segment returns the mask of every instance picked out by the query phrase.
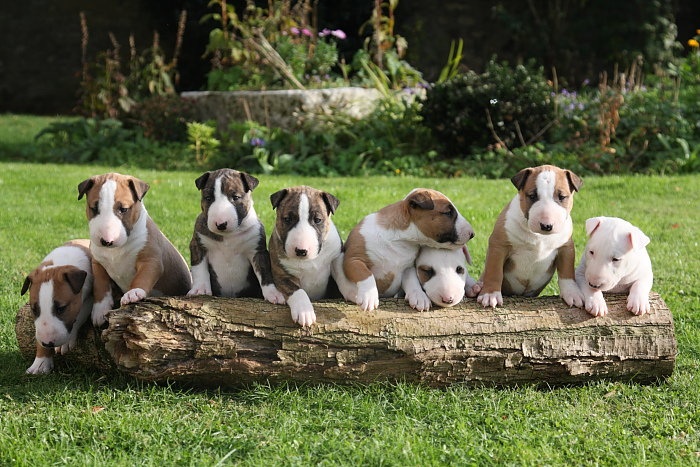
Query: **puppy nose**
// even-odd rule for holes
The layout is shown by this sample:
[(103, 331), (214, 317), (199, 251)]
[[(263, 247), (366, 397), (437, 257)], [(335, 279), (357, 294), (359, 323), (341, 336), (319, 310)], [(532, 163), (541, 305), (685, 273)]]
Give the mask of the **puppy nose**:
[(469, 235), (469, 239), (473, 239), (475, 237), (475, 233), (474, 232), (470, 232)]
[(304, 249), (295, 248), (295, 252), (296, 256), (300, 257), (304, 257), (307, 256), (307, 251), (308, 250)]
[(548, 231), (546, 232), (552, 231), (553, 227), (553, 225), (551, 224), (546, 224), (540, 223), (541, 230), (544, 231)]
[(216, 226), (219, 231), (225, 231), (227, 227), (227, 222), (224, 222), (220, 224), (217, 223)]
[(450, 296), (442, 299), (443, 303), (448, 304), (449, 304), (453, 303), (454, 299), (454, 298)]
[(107, 241), (103, 238), (101, 238), (100, 241), (101, 245), (107, 247), (111, 246), (115, 243), (112, 241)]
[(41, 345), (46, 348), (51, 348), (55, 347), (54, 343), (53, 341), (49, 342), (43, 342), (42, 340)]
[(590, 282), (588, 283), (590, 284), (588, 284), (591, 288), (596, 289), (600, 288), (602, 286), (599, 284), (594, 284)]

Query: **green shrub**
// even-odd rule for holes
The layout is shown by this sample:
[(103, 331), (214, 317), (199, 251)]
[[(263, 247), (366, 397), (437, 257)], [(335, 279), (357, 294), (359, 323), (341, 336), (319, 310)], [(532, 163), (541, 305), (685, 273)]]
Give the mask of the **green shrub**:
[(422, 112), (425, 123), (444, 147), (448, 156), (469, 155), (490, 146), (511, 149), (538, 141), (554, 120), (554, 109), (551, 99), (551, 88), (544, 76), (541, 68), (536, 68), (531, 64), (512, 67), (505, 63), (499, 63), (493, 58), (487, 66), (485, 73), (479, 74), (471, 71), (436, 85), (428, 90)]

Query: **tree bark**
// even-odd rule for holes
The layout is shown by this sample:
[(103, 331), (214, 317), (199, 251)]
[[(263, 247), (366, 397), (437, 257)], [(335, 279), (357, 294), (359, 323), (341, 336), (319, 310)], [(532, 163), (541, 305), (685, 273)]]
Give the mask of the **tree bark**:
[[(606, 295), (610, 314), (596, 319), (580, 309), (568, 308), (558, 297), (506, 298), (503, 308), (485, 310), (471, 300), (453, 307), (417, 313), (401, 300), (382, 300), (379, 311), (363, 313), (356, 305), (334, 301), (316, 301), (317, 323), (308, 331), (293, 323), (287, 307), (270, 304), (261, 300), (202, 297), (154, 297), (112, 312), (101, 337), (89, 327), (78, 349), (62, 358), (107, 371), (119, 370), (141, 380), (159, 382), (173, 381), (195, 386), (235, 387), (255, 382), (367, 383), (377, 381), (405, 381), (440, 387), (455, 384), (508, 386), (526, 383), (553, 385), (577, 384), (600, 379), (648, 382), (666, 379), (673, 371), (677, 348), (671, 312), (658, 294), (651, 294), (652, 314), (636, 316), (627, 311), (625, 295)], [(29, 357), (34, 353), (32, 316), (26, 306), (18, 313), (16, 329), (20, 351)]]

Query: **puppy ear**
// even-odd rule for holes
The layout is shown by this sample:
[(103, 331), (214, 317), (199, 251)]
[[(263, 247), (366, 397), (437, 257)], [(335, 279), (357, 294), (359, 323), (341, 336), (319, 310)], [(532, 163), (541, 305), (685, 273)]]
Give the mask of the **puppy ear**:
[(409, 194), (407, 198), (408, 203), (409, 207), (414, 208), (423, 209), (427, 210), (434, 209), (434, 203), (432, 199), (423, 191), (416, 191)]
[(85, 180), (78, 185), (78, 190), (79, 194), (78, 199), (79, 200), (94, 186), (95, 180), (94, 181), (95, 176)]
[(22, 287), (21, 290), (21, 295), (24, 295), (32, 284), (32, 280), (31, 275), (26, 277)]
[(240, 176), (242, 181), (246, 192), (251, 191), (257, 187), (259, 183), (258, 179), (247, 173), (241, 171)]
[(578, 176), (574, 173), (568, 170), (565, 170), (566, 175), (569, 183), (569, 187), (571, 191), (576, 191), (578, 192), (583, 184), (583, 180)]
[(512, 184), (516, 187), (519, 192), (525, 184), (529, 176), (532, 174), (533, 170), (532, 168), (523, 169), (516, 174), (511, 179)]
[(272, 194), (270, 197), (271, 202), (273, 209), (276, 209), (284, 198), (288, 193), (288, 189), (282, 189)]
[(64, 273), (64, 277), (66, 281), (70, 286), (73, 293), (77, 294), (81, 291), (84, 284), (87, 276), (87, 272), (74, 267)]
[(634, 227), (628, 234), (628, 241), (630, 245), (631, 249), (640, 249), (646, 247), (650, 242), (649, 237), (644, 234), (640, 229)]
[(336, 210), (340, 202), (336, 197), (326, 192), (322, 192), (321, 195), (328, 210), (330, 214), (335, 214), (335, 210)]
[(150, 187), (147, 183), (135, 177), (131, 177), (129, 180), (129, 186), (136, 201), (141, 201), (148, 191)]
[(462, 252), (464, 253), (467, 264), (472, 265), (472, 259), (469, 252), (468, 247), (467, 249), (466, 243), (462, 248)]
[(602, 223), (603, 219), (602, 217), (594, 217), (596, 218), (591, 218), (587, 219), (585, 223), (586, 233), (588, 237), (591, 237), (593, 233), (597, 230), (601, 223)]
[(206, 172), (196, 179), (195, 182), (197, 189), (201, 191), (206, 184), (211, 174), (211, 172)]

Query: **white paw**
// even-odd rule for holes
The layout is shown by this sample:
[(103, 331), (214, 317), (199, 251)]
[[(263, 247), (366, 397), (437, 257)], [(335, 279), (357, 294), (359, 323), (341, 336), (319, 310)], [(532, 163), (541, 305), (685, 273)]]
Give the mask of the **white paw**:
[(608, 308), (602, 293), (598, 293), (586, 298), (585, 304), (585, 308), (587, 312), (593, 316), (605, 316), (608, 312)]
[(465, 295), (469, 298), (473, 298), (478, 296), (481, 291), (483, 284), (479, 282), (473, 281), (475, 280), (468, 276), (465, 285)]
[(371, 311), (379, 308), (379, 293), (373, 276), (370, 277), (357, 283), (358, 290), (355, 302), (358, 304), (363, 311)]
[(285, 300), (284, 295), (276, 288), (274, 284), (269, 284), (261, 287), (264, 299), (273, 304), (284, 304)]
[(287, 301), (291, 311), (292, 320), (304, 327), (310, 326), (316, 322), (316, 316), (311, 302), (308, 296), (304, 290), (300, 289), (292, 294)]
[(583, 307), (584, 303), (584, 297), (581, 291), (576, 283), (573, 279), (564, 279), (559, 281), (560, 296), (569, 307), (575, 306), (579, 308)]
[(126, 305), (130, 303), (134, 303), (139, 301), (147, 297), (147, 293), (143, 289), (139, 288), (135, 288), (128, 291), (122, 296), (121, 301), (121, 305)]
[(98, 328), (102, 326), (106, 321), (107, 314), (112, 310), (113, 302), (111, 294), (108, 294), (103, 300), (94, 304), (92, 309), (91, 316), (92, 322), (94, 326)]
[(636, 315), (642, 315), (651, 311), (649, 299), (648, 294), (641, 294), (633, 292), (629, 294), (627, 301), (627, 309), (631, 312)]
[(503, 305), (503, 300), (502, 296), (501, 291), (496, 291), (489, 293), (483, 293), (479, 294), (477, 298), (477, 302), (481, 304), (484, 307), (495, 307)]
[(202, 284), (194, 284), (192, 288), (187, 292), (187, 296), (206, 295), (212, 295), (212, 291), (210, 285), (211, 284), (200, 283)]
[(61, 346), (55, 347), (54, 350), (56, 354), (61, 355), (65, 355), (71, 351), (76, 347), (77, 343), (77, 335), (75, 336), (71, 336), (67, 342)]
[(430, 299), (426, 293), (421, 289), (418, 289), (406, 292), (406, 296), (405, 298), (411, 307), (419, 311), (426, 311), (430, 309), (432, 303)]
[(26, 370), (26, 374), (32, 374), (36, 375), (45, 374), (49, 374), (54, 368), (53, 357), (36, 357), (31, 366)]

